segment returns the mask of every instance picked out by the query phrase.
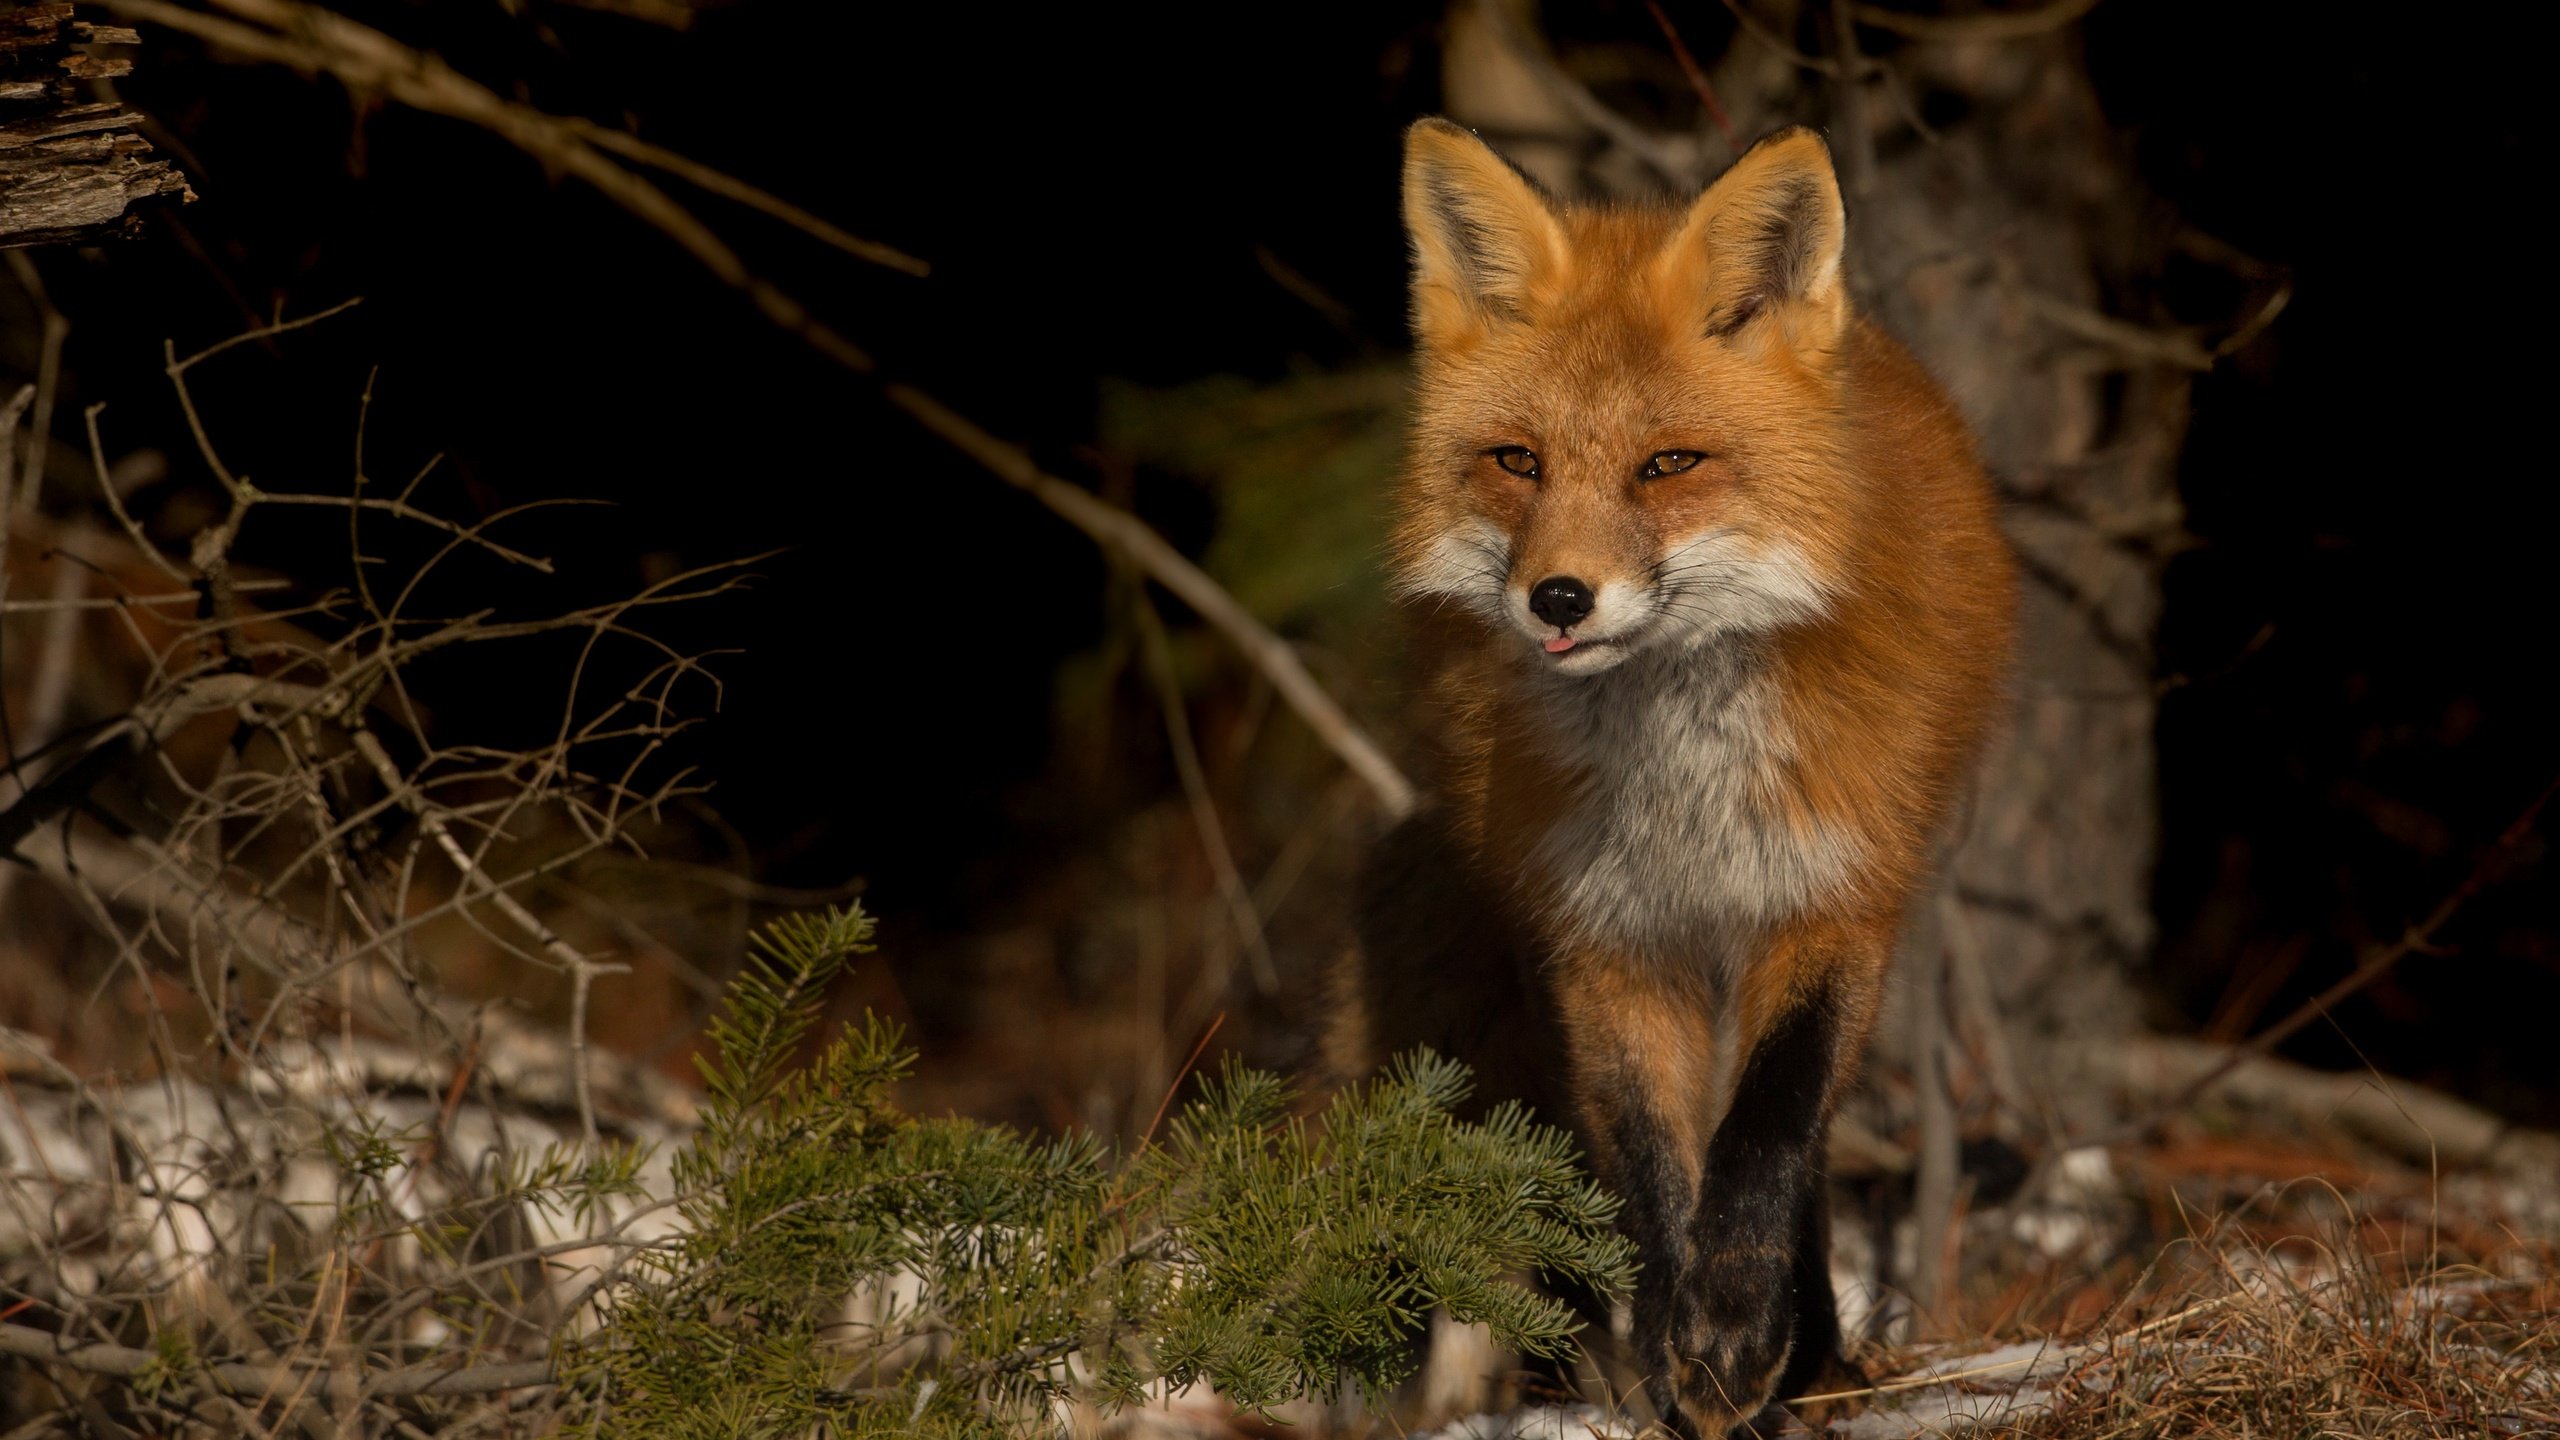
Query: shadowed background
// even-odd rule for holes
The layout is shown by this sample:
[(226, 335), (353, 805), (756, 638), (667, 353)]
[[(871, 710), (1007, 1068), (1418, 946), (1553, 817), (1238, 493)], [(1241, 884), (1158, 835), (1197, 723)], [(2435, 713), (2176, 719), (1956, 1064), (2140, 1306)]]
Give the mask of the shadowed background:
[[(613, 501), (522, 521), (516, 543), (560, 556), (570, 593), (609, 595), (689, 565), (769, 550), (749, 591), (664, 619), (661, 634), (726, 655), (719, 715), (686, 742), (717, 787), (684, 824), (684, 855), (776, 887), (861, 886), (885, 942), (842, 1000), (914, 1021), (926, 1058), (920, 1101), (1041, 1125), (1138, 1131), (1203, 1031), (1283, 1064), (1303, 1053), (1309, 977), (1327, 960), (1370, 817), (1327, 758), (1219, 642), (1163, 600), (1203, 766), (1270, 937), (1272, 994), (1221, 915), (1130, 619), (1127, 586), (1085, 540), (880, 404), (875, 388), (800, 350), (653, 232), (484, 134), (151, 33), (123, 90), (202, 196), (113, 250), (42, 253), (34, 273), (70, 327), (47, 483), (57, 509), (89, 504), (79, 410), (104, 400), (109, 454), (169, 457), (134, 502), (162, 536), (202, 523), (207, 492), (158, 373), (164, 336), (185, 347), (360, 295), (359, 310), (205, 376), (203, 405), (245, 471), (295, 489), (343, 484), (365, 375), (381, 367), (367, 442), (383, 474), (443, 452), (430, 492), (467, 513), (556, 496)], [(2522, 251), (2529, 55), (2481, 26), (2369, 27), (2323, 7), (2113, 2), (2067, 29), (2004, 45), (1929, 45), (1870, 24), (1862, 43), (1900, 68), (1913, 123), (1871, 96), (1880, 190), (1850, 205), (1876, 308), (1941, 372), (1967, 364), (1927, 333), (1967, 315), (1872, 268), (1925, 250), (1933, 156), (1979, 153), (1998, 175), (2106, 174), (2104, 199), (2011, 186), (1982, 234), (2043, 265), (2040, 225), (2068, 237), (2081, 313), (2236, 347), (2196, 374), (2119, 358), (2089, 383), (2072, 464), (2106, 464), (2158, 424), (2172, 509), (2099, 530), (2093, 566), (2142, 592), (2055, 602), (2120, 620), (2107, 681), (2135, 696), (2111, 844), (2088, 853), (2121, 887), (2037, 913), (2040, 979), (2001, 1000), (2066, 1037), (2089, 1008), (2231, 1040), (2290, 1010), (2448, 894), (2560, 767), (2540, 626), (2549, 611), (2525, 364), (2546, 303)], [(856, 266), (778, 227), (719, 211), (754, 265), (913, 380), (1154, 524), (1296, 642), (1318, 674), (1393, 744), (1411, 732), (1373, 549), (1395, 458), (1404, 257), (1394, 190), (1401, 128), (1451, 110), (1590, 195), (1663, 186), (1602, 138), (1505, 124), (1507, 71), (1468, 59), (1486, 23), (1430, 5), (1360, 5), (1224, 17), (1153, 5), (1092, 13), (745, 3), (706, 8), (681, 32), (569, 6), (357, 9), (473, 75), (549, 109), (612, 120), (932, 262), (927, 280)], [(2527, 837), (2524, 868), (2470, 902), (2437, 941), (2285, 1047), (2313, 1066), (2377, 1068), (2451, 1089), (2520, 1122), (2560, 1124), (2543, 1018), (2560, 1009), (2560, 952), (2545, 842)], [(1731, 158), (1645, 4), (1550, 4), (1526, 22), (1588, 93), (1676, 140), (1707, 175)], [(1740, 118), (1838, 124), (1838, 98), (1778, 46), (1829, 54), (1823, 17), (1676, 3), (1663, 11)], [(505, 733), (540, 662), (422, 671), (438, 726)], [(80, 1031), (79, 986), (41, 973), (61, 928), (25, 922), (0, 1000), (20, 1028)], [(344, 565), (343, 527), (318, 518), (254, 535), (242, 558), (317, 584)], [(600, 1021), (615, 1044), (678, 1062), (700, 1012), (679, 990)], [(736, 959), (730, 914), (670, 897), (661, 935), (714, 976)], [(0, 284), (1, 365), (33, 374), (36, 305)], [(2003, 172), (2004, 139), (2050, 122), (2086, 151)], [(2080, 850), (2022, 835), (2068, 896), (2087, 878)], [(2054, 510), (2068, 486), (2010, 466), (2017, 514)], [(1992, 916), (2046, 901), (1960, 870)], [(1970, 345), (2044, 345), (1971, 326)]]

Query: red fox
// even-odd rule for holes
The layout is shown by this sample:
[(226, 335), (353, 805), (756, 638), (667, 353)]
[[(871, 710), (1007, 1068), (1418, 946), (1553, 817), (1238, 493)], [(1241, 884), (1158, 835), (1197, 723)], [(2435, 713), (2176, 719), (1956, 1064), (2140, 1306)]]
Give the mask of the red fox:
[[(1391, 567), (1426, 654), (1444, 733), (1438, 803), (1381, 847), (1332, 1045), (1338, 1066), (1425, 1042), (1474, 1061), (1489, 1090), (1561, 1105), (1615, 1192), (1642, 1262), (1631, 1335), (1659, 1411), (1676, 1430), (1715, 1438), (1743, 1426), (1835, 1347), (1822, 1166), (1826, 1123), (1868, 1040), (1901, 923), (2001, 697), (2012, 644), (2015, 581), (1986, 475), (1957, 410), (1906, 352), (1851, 309), (1843, 277), (1844, 209), (1826, 146), (1802, 128), (1764, 140), (1686, 208), (1592, 207), (1555, 203), (1465, 129), (1425, 119), (1407, 135), (1403, 206), (1412, 244), (1419, 383)], [(1555, 1083), (1521, 1069), (1560, 1054)]]

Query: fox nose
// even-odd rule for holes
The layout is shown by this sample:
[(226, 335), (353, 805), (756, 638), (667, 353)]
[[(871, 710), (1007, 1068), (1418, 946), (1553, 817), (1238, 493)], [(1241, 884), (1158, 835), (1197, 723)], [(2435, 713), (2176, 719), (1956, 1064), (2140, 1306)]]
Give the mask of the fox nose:
[(1538, 618), (1561, 629), (1579, 622), (1592, 612), (1595, 602), (1592, 592), (1580, 579), (1566, 576), (1555, 576), (1542, 580), (1533, 588), (1529, 607)]

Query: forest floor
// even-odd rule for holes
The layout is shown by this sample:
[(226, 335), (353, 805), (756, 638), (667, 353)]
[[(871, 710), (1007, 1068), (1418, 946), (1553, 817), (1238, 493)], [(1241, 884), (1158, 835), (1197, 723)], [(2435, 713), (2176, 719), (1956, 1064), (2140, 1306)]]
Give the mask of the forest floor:
[[(2560, 1253), (2549, 1224), (2553, 1177), (2474, 1163), (2435, 1172), (2333, 1132), (2241, 1124), (2211, 1111), (2135, 1143), (2068, 1151), (1997, 1202), (1973, 1207), (1958, 1220), (1958, 1285), (1934, 1315), (1920, 1315), (1902, 1295), (1860, 1287), (1864, 1255), (1844, 1216), (1834, 1255), (1845, 1320), (1861, 1328), (1833, 1382), (1813, 1395), (1789, 1397), (1790, 1434), (1896, 1440), (1940, 1436), (2121, 1440), (2137, 1437), (2467, 1437), (2560, 1435)], [(1327, 1418), (1349, 1435), (1407, 1434), (1403, 1419), (1432, 1440), (1628, 1440), (1647, 1431), (1644, 1404), (1592, 1405), (1589, 1395), (1630, 1394), (1623, 1367), (1586, 1363), (1584, 1394), (1563, 1395), (1497, 1379), (1477, 1393), (1500, 1397), (1462, 1418), (1337, 1413)], [(1189, 1433), (1278, 1433), (1209, 1405), (1161, 1415)], [(1835, 1213), (1862, 1199), (1855, 1183), (1835, 1192)]]
[[(2549, 1246), (2471, 1224), (2442, 1225), (2442, 1213), (2311, 1179), (2269, 1188), (2252, 1205), (2198, 1222), (2194, 1236), (2161, 1247), (2131, 1285), (2117, 1289), (2101, 1274), (2070, 1305), (2104, 1304), (2087, 1324), (2023, 1324), (2010, 1306), (1973, 1320), (1972, 1341), (1855, 1349), (1851, 1358), (1878, 1382), (1792, 1406), (1811, 1431), (1872, 1439), (1945, 1434), (2013, 1435), (2085, 1440), (2130, 1436), (2468, 1436), (2560, 1434), (2560, 1281)], [(2031, 1273), (2012, 1282), (2013, 1302), (2046, 1283)]]

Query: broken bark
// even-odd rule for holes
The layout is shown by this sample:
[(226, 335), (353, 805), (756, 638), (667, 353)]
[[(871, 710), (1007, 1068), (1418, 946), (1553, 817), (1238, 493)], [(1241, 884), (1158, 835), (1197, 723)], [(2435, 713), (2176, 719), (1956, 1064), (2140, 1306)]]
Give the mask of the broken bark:
[(184, 176), (137, 132), (138, 113), (111, 99), (98, 99), (94, 82), (130, 73), (130, 59), (96, 52), (96, 46), (136, 44), (137, 31), (76, 20), (71, 3), (0, 5), (0, 248), (93, 243), (137, 231), (149, 206), (173, 195), (182, 203), (194, 199)]

